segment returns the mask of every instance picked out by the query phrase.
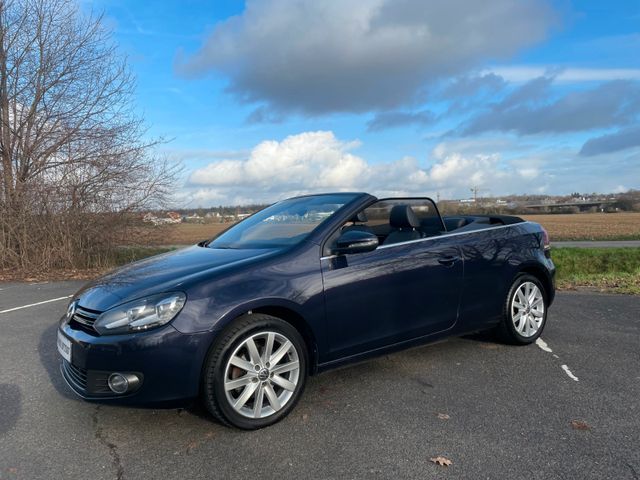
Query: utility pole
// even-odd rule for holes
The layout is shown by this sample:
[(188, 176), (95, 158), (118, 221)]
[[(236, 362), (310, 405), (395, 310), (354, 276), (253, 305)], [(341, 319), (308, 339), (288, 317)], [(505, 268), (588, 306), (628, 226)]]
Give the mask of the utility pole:
[(473, 194), (474, 203), (478, 202), (477, 201), (478, 196), (478, 192), (480, 192), (488, 189), (482, 188), (476, 185), (471, 188), (470, 189), (470, 190)]
[(479, 187), (477, 186), (473, 186), (475, 187), (470, 188), (470, 190), (473, 194), (473, 199), (475, 204), (477, 201), (477, 194), (479, 190)]

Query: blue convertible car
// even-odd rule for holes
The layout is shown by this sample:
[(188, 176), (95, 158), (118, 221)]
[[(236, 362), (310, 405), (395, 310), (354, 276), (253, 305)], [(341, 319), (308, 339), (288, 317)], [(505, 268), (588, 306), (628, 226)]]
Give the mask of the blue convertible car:
[(491, 329), (513, 344), (530, 344), (542, 333), (554, 294), (554, 266), (550, 258), (548, 236), (540, 225), (510, 216), (466, 216), (442, 217), (433, 201), (427, 198), (378, 199), (366, 193), (335, 193), (292, 198), (276, 203), (233, 226), (210, 241), (131, 264), (88, 284), (73, 297), (59, 325), (58, 342), (63, 377), (74, 392), (88, 400), (125, 404), (171, 404), (200, 397), (213, 416), (223, 423), (246, 429), (262, 428), (281, 419), (291, 411), (302, 394), (307, 376), (342, 364), (450, 336)]

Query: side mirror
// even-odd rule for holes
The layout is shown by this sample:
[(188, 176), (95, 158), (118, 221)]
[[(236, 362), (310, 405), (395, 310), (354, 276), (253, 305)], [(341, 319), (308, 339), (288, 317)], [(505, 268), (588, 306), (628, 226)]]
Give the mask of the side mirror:
[(375, 250), (378, 247), (379, 243), (377, 236), (369, 232), (354, 230), (346, 232), (339, 236), (333, 249), (333, 253), (338, 254), (350, 254), (367, 252)]

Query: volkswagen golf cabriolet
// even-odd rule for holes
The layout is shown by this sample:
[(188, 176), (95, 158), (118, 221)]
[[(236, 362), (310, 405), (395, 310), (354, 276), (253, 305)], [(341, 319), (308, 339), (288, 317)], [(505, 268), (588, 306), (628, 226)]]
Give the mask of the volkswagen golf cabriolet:
[(548, 236), (540, 225), (510, 216), (442, 216), (431, 198), (380, 199), (365, 193), (334, 193), (296, 197), (275, 203), (227, 229), (213, 239), (194, 246), (135, 262), (88, 284), (74, 295), (59, 325), (57, 341), (63, 377), (74, 392), (87, 400), (117, 404), (172, 405), (200, 398), (212, 416), (224, 424), (246, 429), (256, 429), (278, 422), (292, 410), (302, 394), (307, 377), (339, 365), (452, 336), (493, 329), (505, 342), (528, 345), (541, 336), (554, 295), (554, 266), (550, 257)]

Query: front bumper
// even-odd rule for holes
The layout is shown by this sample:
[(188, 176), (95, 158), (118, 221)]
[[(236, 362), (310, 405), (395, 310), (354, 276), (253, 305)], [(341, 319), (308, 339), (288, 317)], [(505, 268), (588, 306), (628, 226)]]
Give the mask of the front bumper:
[[(195, 334), (182, 334), (169, 325), (151, 331), (125, 335), (95, 336), (83, 331), (72, 328), (65, 321), (61, 321), (59, 327), (60, 333), (71, 342), (71, 362), (62, 359), (61, 372), (64, 380), (75, 393), (85, 399), (122, 404), (162, 404), (191, 399), (198, 395), (202, 368), (208, 349), (215, 335), (214, 331)], [(114, 372), (136, 373), (142, 380), (138, 389), (131, 393), (120, 395), (111, 392), (107, 385), (107, 377)]]

